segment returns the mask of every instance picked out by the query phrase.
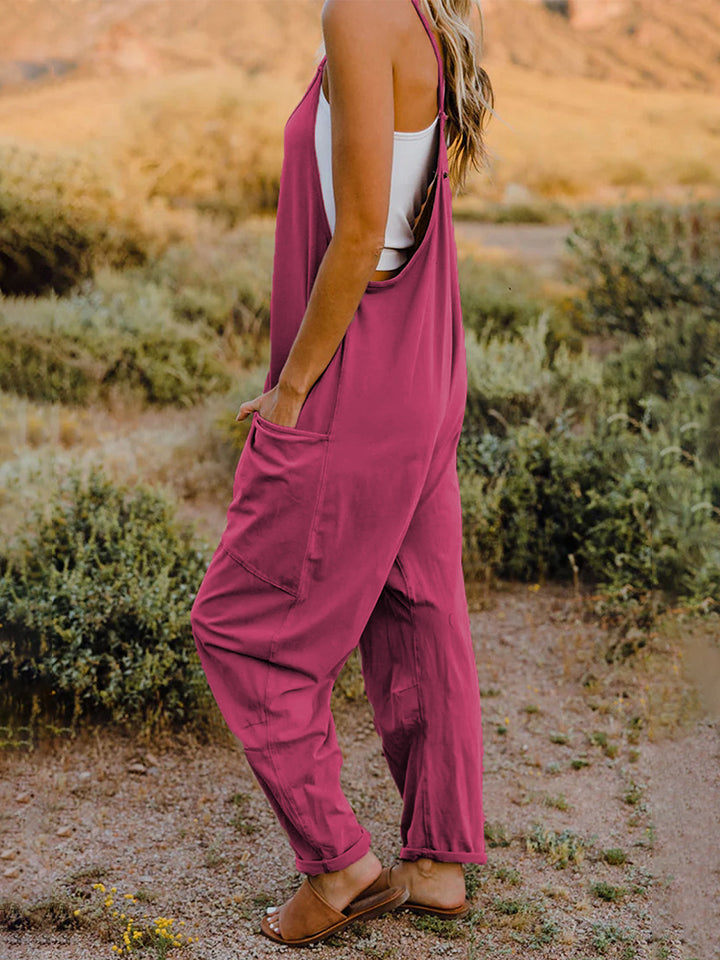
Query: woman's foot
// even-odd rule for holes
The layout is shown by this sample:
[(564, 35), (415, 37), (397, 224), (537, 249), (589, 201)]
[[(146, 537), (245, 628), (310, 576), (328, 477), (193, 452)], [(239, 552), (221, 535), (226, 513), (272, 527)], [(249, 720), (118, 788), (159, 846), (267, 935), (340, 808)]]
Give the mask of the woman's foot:
[[(371, 850), (364, 857), (342, 870), (312, 876), (312, 883), (318, 893), (334, 907), (341, 911), (371, 883), (380, 874), (382, 867), (380, 860)], [(273, 931), (279, 934), (279, 924), (278, 915), (280, 908), (275, 906), (267, 907), (267, 920)]]
[(449, 909), (459, 906), (465, 899), (465, 881), (461, 863), (439, 862), (424, 857), (414, 861), (402, 861), (390, 868), (390, 884), (404, 886), (409, 890), (408, 902), (434, 907)]

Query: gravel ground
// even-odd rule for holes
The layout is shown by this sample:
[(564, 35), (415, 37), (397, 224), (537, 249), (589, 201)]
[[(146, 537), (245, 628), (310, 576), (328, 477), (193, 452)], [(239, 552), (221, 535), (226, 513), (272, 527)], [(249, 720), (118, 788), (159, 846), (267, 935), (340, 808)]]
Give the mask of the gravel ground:
[[(579, 616), (570, 589), (502, 583), (472, 618), (484, 712), (487, 866), (468, 870), (467, 883), (476, 910), (463, 922), (434, 925), (403, 911), (353, 926), (311, 952), (327, 958), (461, 958), (479, 960), (506, 956), (634, 960), (711, 960), (720, 956), (715, 933), (720, 928), (718, 724), (713, 704), (687, 707), (698, 700), (680, 668), (683, 640), (656, 641), (656, 654), (621, 668), (608, 665), (596, 654), (604, 630)], [(118, 908), (141, 923), (143, 914), (173, 918), (173, 928), (198, 940), (176, 952), (190, 960), (265, 959), (296, 951), (270, 943), (257, 932), (266, 905), (286, 899), (301, 881), (290, 849), (246, 763), (240, 746), (227, 735), (207, 747), (187, 737), (173, 743), (136, 741), (98, 730), (94, 735), (33, 751), (0, 753), (0, 900), (6, 900), (0, 934), (1, 960), (97, 960), (118, 955), (120, 920), (103, 920)], [(367, 702), (338, 700), (334, 711), (344, 756), (343, 785), (358, 815), (373, 835), (375, 852), (388, 864), (397, 855), (401, 805), (380, 750)], [(84, 897), (77, 929), (57, 929), (57, 919), (26, 929), (9, 929), (7, 900), (29, 907), (64, 891)], [(611, 848), (623, 851), (625, 863), (610, 864), (601, 853)], [(153, 949), (137, 955), (162, 956)], [(105, 894), (91, 886), (102, 881)]]

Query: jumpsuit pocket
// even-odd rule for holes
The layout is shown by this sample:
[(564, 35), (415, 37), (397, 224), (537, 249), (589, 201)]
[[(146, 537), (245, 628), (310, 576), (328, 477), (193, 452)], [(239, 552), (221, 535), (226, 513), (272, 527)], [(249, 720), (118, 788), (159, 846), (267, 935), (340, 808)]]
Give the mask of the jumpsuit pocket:
[(227, 513), (227, 525), (220, 541), (228, 554), (256, 576), (295, 597), (299, 596), (306, 556), (325, 475), (329, 435), (275, 424), (256, 412), (235, 472), (232, 501)]

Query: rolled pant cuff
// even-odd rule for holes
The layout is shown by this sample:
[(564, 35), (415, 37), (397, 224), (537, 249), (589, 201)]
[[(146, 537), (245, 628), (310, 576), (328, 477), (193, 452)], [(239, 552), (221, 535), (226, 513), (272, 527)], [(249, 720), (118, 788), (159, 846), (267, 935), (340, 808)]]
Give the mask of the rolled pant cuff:
[(428, 848), (417, 848), (403, 847), (400, 852), (399, 859), (404, 860), (413, 861), (423, 857), (442, 862), (472, 863), (483, 864), (487, 863), (487, 856), (486, 852), (476, 853), (465, 851), (441, 851)]
[(343, 869), (360, 859), (369, 851), (371, 844), (371, 834), (363, 827), (360, 839), (346, 851), (338, 856), (319, 860), (303, 860), (297, 857), (295, 860), (298, 871), (311, 875), (317, 875), (325, 872), (336, 871)]

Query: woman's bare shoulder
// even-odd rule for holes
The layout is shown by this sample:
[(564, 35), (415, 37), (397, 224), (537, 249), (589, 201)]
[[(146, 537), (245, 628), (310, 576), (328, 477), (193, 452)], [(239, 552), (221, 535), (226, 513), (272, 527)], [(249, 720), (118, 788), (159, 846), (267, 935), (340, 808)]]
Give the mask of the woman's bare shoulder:
[(379, 44), (388, 39), (388, 34), (401, 27), (403, 21), (404, 5), (400, 0), (325, 0), (322, 8), (321, 17), (324, 33), (333, 32), (358, 36), (361, 42), (374, 40)]

